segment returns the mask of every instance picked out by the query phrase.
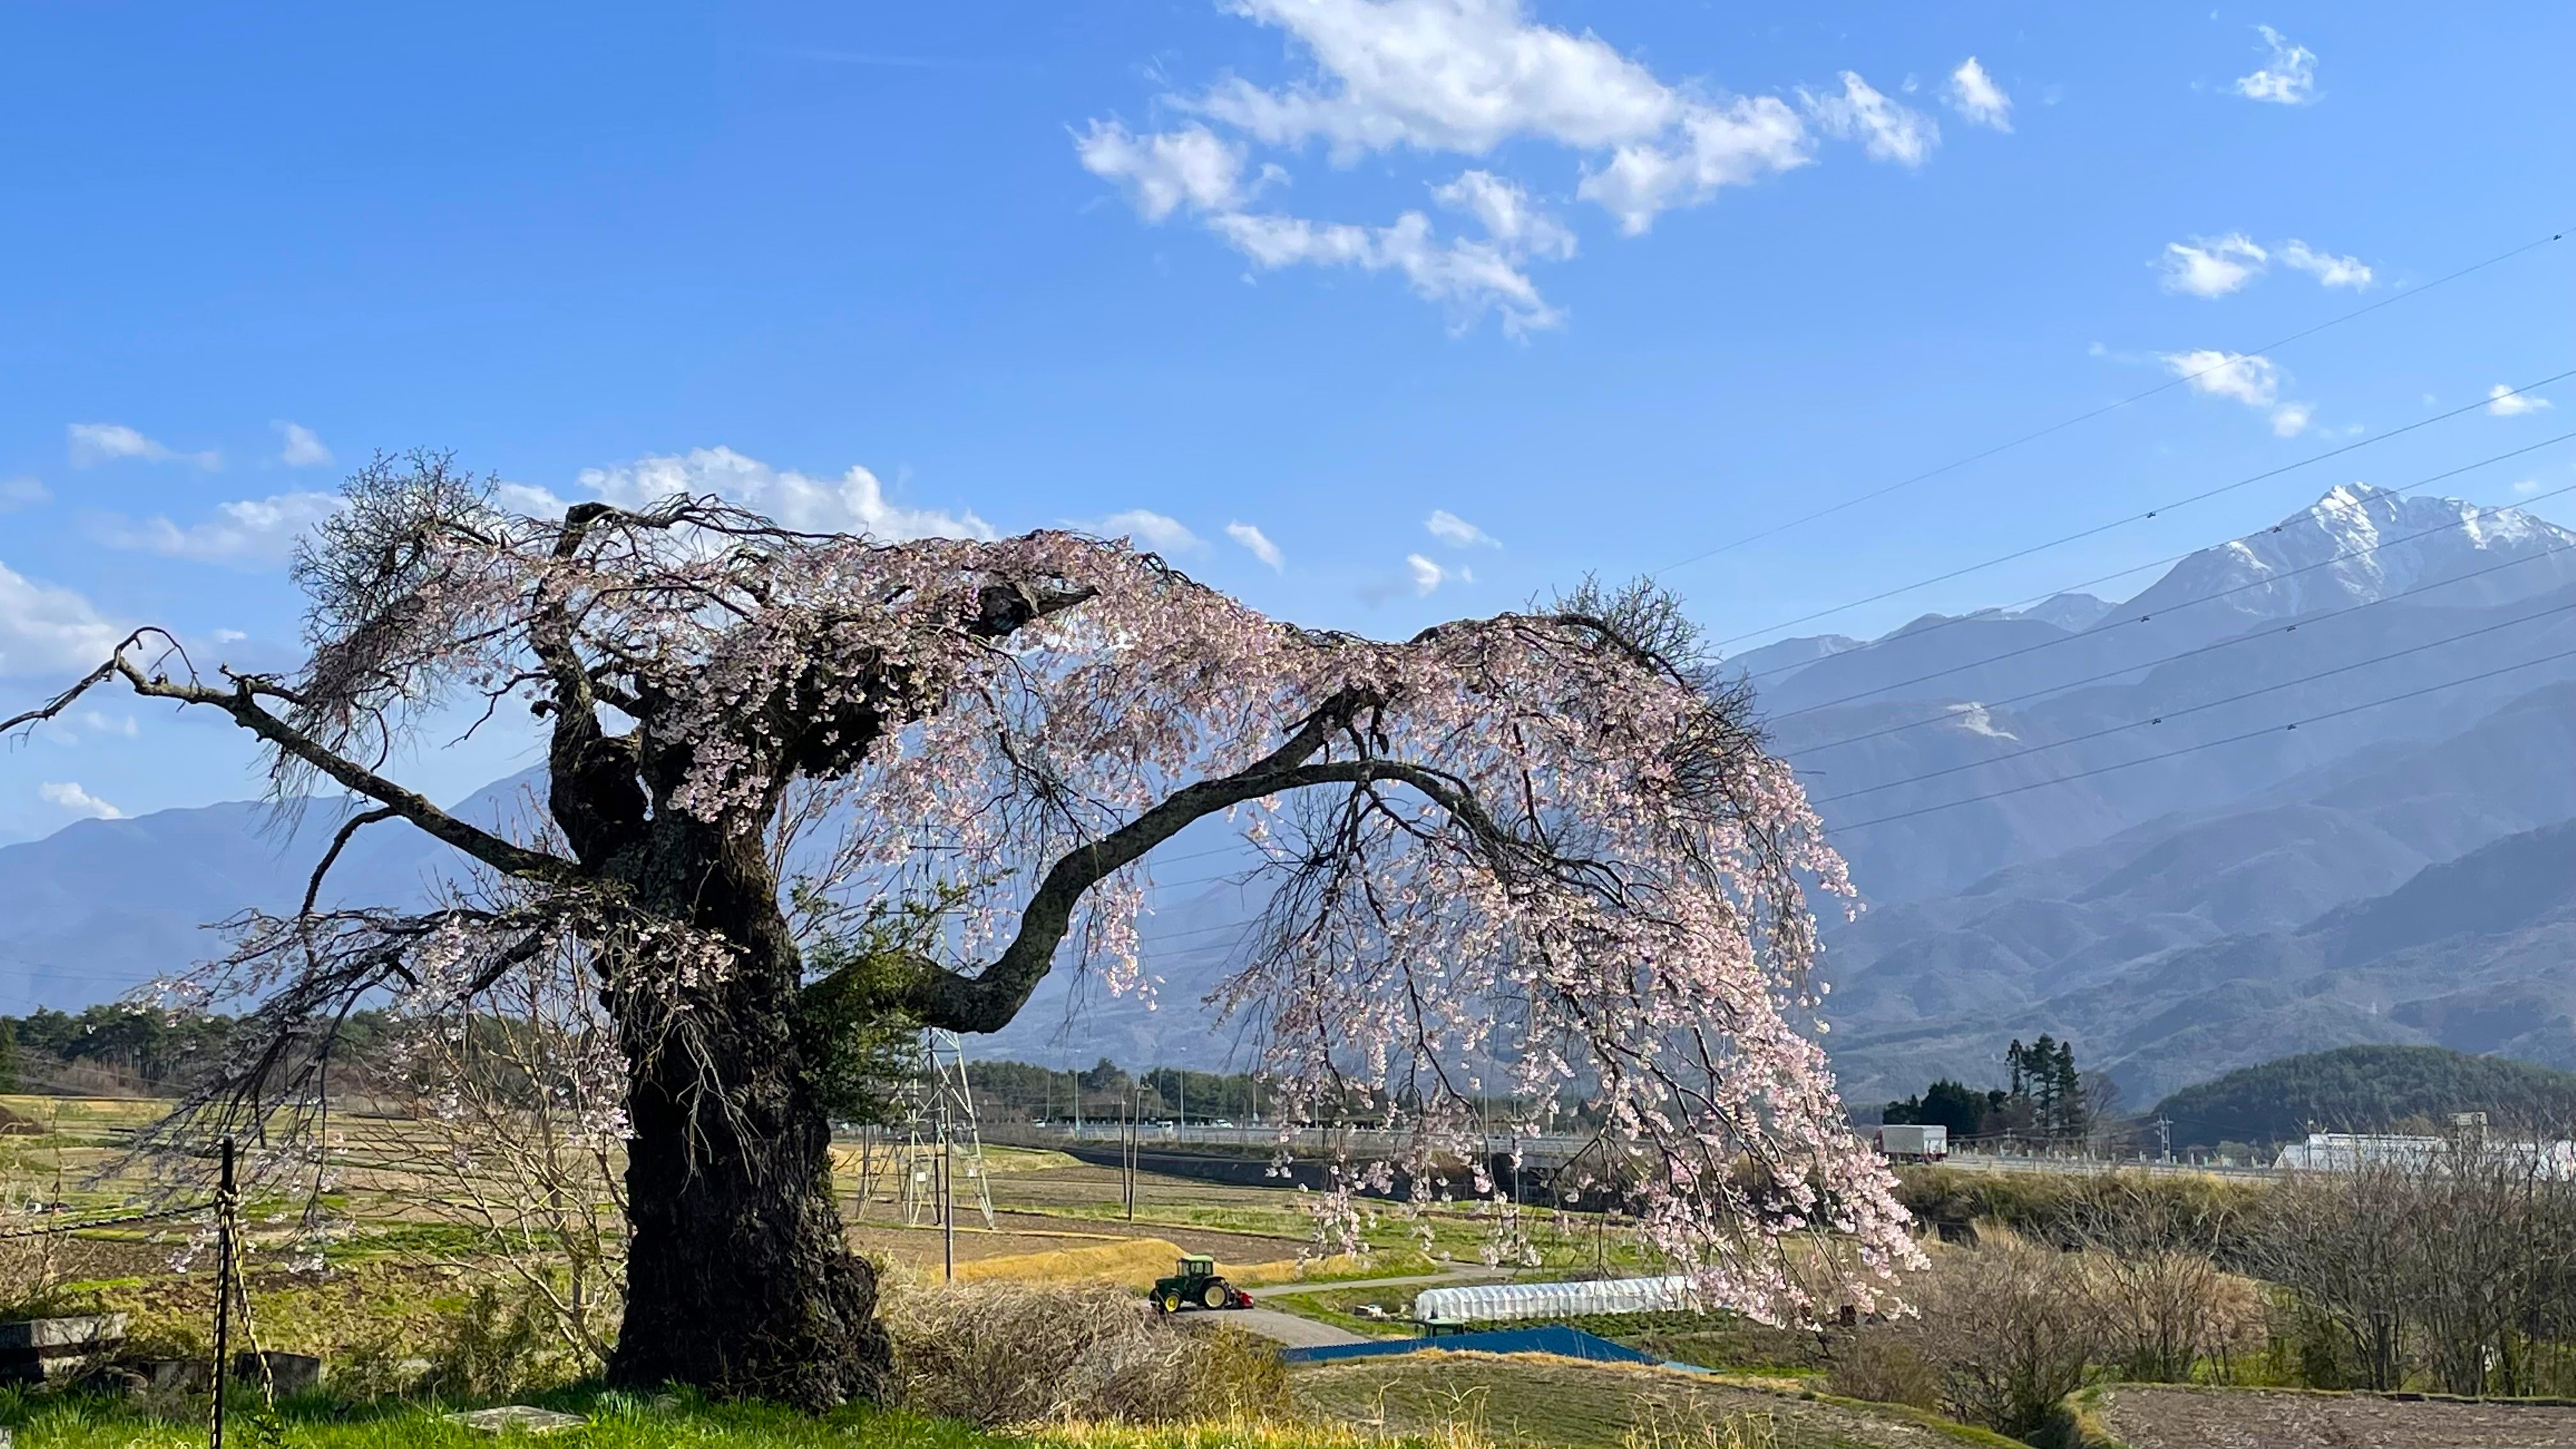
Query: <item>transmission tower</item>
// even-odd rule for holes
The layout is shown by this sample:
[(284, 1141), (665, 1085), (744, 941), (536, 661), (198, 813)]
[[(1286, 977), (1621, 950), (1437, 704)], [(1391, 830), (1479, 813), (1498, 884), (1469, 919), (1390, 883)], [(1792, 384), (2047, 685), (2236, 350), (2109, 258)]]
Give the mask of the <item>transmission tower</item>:
[[(995, 1220), (961, 1040), (954, 1031), (926, 1030), (921, 1035), (919, 1069), (899, 1095), (905, 1111), (905, 1143), (899, 1154), (900, 1194), (907, 1224), (917, 1226), (925, 1219), (944, 1223), (956, 1198), (968, 1195), (989, 1229)], [(961, 1193), (957, 1180), (961, 1173), (968, 1189)]]

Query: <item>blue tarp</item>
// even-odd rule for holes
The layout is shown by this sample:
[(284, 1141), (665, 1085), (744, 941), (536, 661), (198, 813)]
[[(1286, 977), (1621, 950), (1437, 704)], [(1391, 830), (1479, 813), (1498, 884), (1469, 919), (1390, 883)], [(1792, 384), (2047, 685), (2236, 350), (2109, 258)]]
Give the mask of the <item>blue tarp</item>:
[(1433, 1350), (1547, 1354), (1600, 1361), (1651, 1364), (1663, 1362), (1652, 1356), (1583, 1331), (1559, 1325), (1376, 1341), (1364, 1343), (1285, 1349), (1281, 1359), (1293, 1363), (1325, 1362)]

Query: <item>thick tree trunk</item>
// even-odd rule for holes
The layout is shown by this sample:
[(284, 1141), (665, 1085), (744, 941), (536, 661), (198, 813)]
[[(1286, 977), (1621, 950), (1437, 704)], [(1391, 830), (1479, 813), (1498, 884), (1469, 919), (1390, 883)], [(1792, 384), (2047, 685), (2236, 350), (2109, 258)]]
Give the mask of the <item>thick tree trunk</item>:
[(618, 1011), (630, 1066), (629, 1243), (625, 1316), (608, 1374), (613, 1383), (642, 1389), (677, 1382), (723, 1398), (752, 1397), (819, 1408), (879, 1393), (889, 1362), (889, 1343), (878, 1321), (875, 1271), (846, 1248), (829, 1178), (829, 1123), (804, 1063), (796, 1027), (800, 961), (777, 913), (773, 886), (753, 855), (694, 870), (689, 913), (742, 946), (743, 964), (728, 980), (693, 992), (675, 1017), (629, 1001)]

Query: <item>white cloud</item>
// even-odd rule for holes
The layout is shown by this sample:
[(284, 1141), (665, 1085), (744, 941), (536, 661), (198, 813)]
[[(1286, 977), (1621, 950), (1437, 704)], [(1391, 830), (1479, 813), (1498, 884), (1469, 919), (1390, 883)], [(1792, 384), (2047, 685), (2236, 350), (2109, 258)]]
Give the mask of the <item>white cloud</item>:
[(1410, 572), (1414, 589), (1418, 595), (1427, 596), (1436, 590), (1450, 575), (1442, 566), (1419, 553), (1407, 555), (1406, 563)]
[(1477, 546), (1501, 548), (1500, 542), (1477, 526), (1444, 509), (1432, 511), (1425, 521), (1425, 527), (1433, 536), (1453, 546), (1463, 548)]
[(2214, 350), (2199, 350), (2185, 353), (2164, 353), (2157, 356), (2175, 376), (2186, 380), (2190, 389), (2199, 394), (2232, 400), (2265, 413), (2276, 436), (2292, 437), (2306, 430), (2314, 419), (2312, 404), (2282, 400), (2279, 395), (2284, 378), (2279, 368), (2264, 356), (2248, 354), (2232, 354)]
[(2517, 416), (2551, 408), (2555, 405), (2548, 399), (2529, 392), (2517, 392), (2505, 384), (2499, 383), (2490, 388), (2487, 411), (2494, 416)]
[(1970, 56), (1952, 74), (1945, 95), (1951, 107), (1972, 123), (2007, 133), (2011, 131), (2011, 100), (1992, 79), (1975, 56)]
[(2292, 239), (2280, 245), (2277, 255), (2286, 266), (2311, 274), (2322, 285), (2328, 287), (2348, 287), (2356, 290), (2367, 289), (2373, 282), (2373, 269), (2357, 257), (2333, 255), (2312, 250), (2302, 241)]
[(1811, 160), (1805, 126), (1787, 104), (1776, 97), (1735, 97), (1718, 105), (1688, 107), (1673, 138), (1660, 142), (1641, 142), (1620, 146), (1603, 169), (1588, 172), (1578, 187), (1578, 196), (1602, 206), (1617, 218), (1625, 235), (1642, 235), (1662, 211), (1703, 203), (1723, 187), (1749, 185), (1768, 175), (1801, 167)]
[(227, 628), (219, 628), (212, 631), (210, 636), (218, 645), (236, 643), (244, 641), (249, 637), (245, 631)]
[(74, 467), (87, 467), (106, 462), (129, 458), (156, 462), (183, 461), (211, 471), (221, 467), (220, 455), (212, 451), (186, 453), (170, 448), (123, 424), (76, 423), (67, 425), (70, 460)]
[(208, 562), (239, 563), (273, 563), (284, 559), (306, 530), (344, 505), (339, 494), (305, 491), (219, 504), (214, 519), (184, 527), (161, 515), (137, 522), (109, 518), (98, 527), (100, 539), (110, 546)]
[(2530, 494), (2538, 491), (2540, 486), (2539, 479), (2522, 479), (2512, 485), (2515, 492), (2519, 494)]
[(1253, 554), (1255, 558), (1276, 572), (1284, 570), (1284, 560), (1281, 551), (1257, 526), (1240, 522), (1228, 522), (1225, 530), (1229, 537)]
[(64, 588), (39, 584), (0, 564), (0, 675), (91, 669), (104, 660), (121, 634), (80, 594)]
[(1844, 89), (1840, 95), (1799, 90), (1800, 102), (1824, 133), (1842, 139), (1859, 139), (1870, 158), (1918, 168), (1939, 140), (1938, 126), (1930, 117), (1909, 108), (1877, 91), (1855, 72), (1845, 70), (1839, 75)]
[(38, 794), (47, 801), (62, 808), (90, 818), (113, 820), (128, 818), (125, 812), (91, 794), (76, 782), (48, 782), (38, 785)]
[(1141, 541), (1152, 549), (1167, 553), (1204, 548), (1204, 543), (1194, 533), (1175, 519), (1149, 510), (1135, 509), (1113, 514), (1089, 526), (1089, 530), (1103, 537), (1123, 537)]
[(136, 719), (131, 715), (112, 716), (98, 710), (84, 710), (77, 718), (77, 723), (94, 733), (134, 738), (139, 737), (139, 728)]
[(1536, 204), (1521, 186), (1480, 169), (1467, 171), (1433, 191), (1440, 204), (1475, 215), (1495, 245), (1521, 255), (1566, 259), (1574, 256), (1577, 244), (1574, 234), (1552, 215)]
[(52, 498), (51, 491), (38, 479), (29, 475), (0, 479), (0, 514), (43, 504)]
[(2234, 81), (2234, 91), (2248, 99), (2290, 105), (2303, 105), (2315, 100), (2315, 53), (2292, 42), (2268, 25), (2257, 25), (2268, 54), (2264, 66)]
[(1139, 213), (1148, 221), (1159, 222), (1184, 205), (1196, 212), (1234, 209), (1243, 198), (1241, 183), (1244, 150), (1196, 124), (1174, 132), (1135, 137), (1119, 122), (1094, 120), (1076, 140), (1077, 155), (1087, 170), (1120, 184)]
[[(722, 446), (678, 455), (650, 455), (626, 466), (584, 469), (576, 480), (587, 492), (624, 507), (643, 507), (678, 494), (715, 494), (800, 531), (856, 533), (892, 542), (935, 535), (994, 539), (996, 531), (970, 511), (957, 514), (890, 504), (876, 475), (864, 467), (853, 466), (837, 479), (819, 479), (791, 470), (780, 470)], [(563, 505), (544, 490), (506, 484), (502, 492), (510, 506), (551, 503), (553, 512)]]
[(1541, 297), (1533, 281), (1499, 248), (1487, 242), (1436, 239), (1427, 216), (1408, 211), (1389, 227), (1314, 222), (1288, 215), (1228, 213), (1210, 219), (1217, 233), (1264, 270), (1294, 265), (1345, 266), (1371, 271), (1400, 271), (1418, 296), (1450, 305), (1457, 326), (1464, 327), (1488, 310), (1498, 314), (1505, 332), (1514, 335), (1557, 325), (1563, 317)]
[[(1577, 197), (1603, 207), (1629, 236), (1645, 232), (1662, 211), (1707, 202), (1720, 188), (1750, 184), (1810, 160), (1808, 124), (1779, 96), (1737, 96), (1701, 80), (1673, 86), (1596, 34), (1538, 24), (1525, 0), (1229, 0), (1232, 13), (1283, 33), (1298, 73), (1269, 86), (1236, 76), (1158, 100), (1191, 119), (1184, 129), (1140, 137), (1114, 121), (1094, 120), (1075, 135), (1076, 156), (1087, 169), (1119, 185), (1142, 215), (1155, 222), (1185, 209), (1263, 270), (1299, 264), (1400, 272), (1419, 296), (1446, 304), (1462, 327), (1490, 311), (1515, 335), (1560, 321), (1525, 269), (1529, 261), (1570, 259), (1578, 249), (1572, 229), (1532, 203), (1527, 187), (1488, 163), (1465, 170), (1433, 192), (1442, 205), (1477, 217), (1484, 241), (1441, 240), (1418, 213), (1356, 223), (1246, 210), (1252, 147), (1322, 147), (1337, 166), (1388, 151), (1487, 158), (1510, 143), (1557, 146), (1581, 158)], [(1808, 99), (1824, 125), (1862, 140), (1872, 155), (1918, 165), (1938, 138), (1934, 123), (1849, 77), (1841, 95)], [(1988, 80), (1978, 100), (2010, 107)], [(2007, 124), (1993, 108), (1971, 114), (1985, 124)]]
[(2281, 372), (2269, 359), (2259, 355), (2238, 355), (2215, 350), (2198, 350), (2189, 352), (2158, 354), (2174, 376), (2186, 379), (2191, 390), (2206, 395), (2233, 399), (2253, 407), (2269, 407), (2276, 401)]
[(1673, 122), (1684, 102), (1651, 72), (1591, 33), (1577, 35), (1530, 22), (1519, 0), (1235, 0), (1235, 13), (1288, 32), (1311, 56), (1316, 73), (1287, 87), (1268, 90), (1234, 78), (1183, 104), (1274, 146), (1322, 139), (1344, 158), (1399, 146), (1482, 155), (1510, 138), (1535, 138), (1579, 148), (1600, 148), (1652, 135)]
[(278, 460), (289, 467), (328, 466), (334, 457), (311, 429), (295, 423), (281, 420), (272, 424), (281, 434), (284, 442)]
[(2263, 272), (2270, 257), (2266, 250), (2241, 232), (2214, 238), (2195, 237), (2186, 242), (2168, 243), (2159, 264), (2161, 288), (2168, 292), (2207, 298), (2224, 296), (2242, 288)]

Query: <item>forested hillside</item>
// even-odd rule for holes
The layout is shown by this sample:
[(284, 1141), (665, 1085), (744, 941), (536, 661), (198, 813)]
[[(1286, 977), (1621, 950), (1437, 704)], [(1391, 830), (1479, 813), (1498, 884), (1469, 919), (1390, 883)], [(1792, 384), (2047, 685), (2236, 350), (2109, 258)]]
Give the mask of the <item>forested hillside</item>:
[(2172, 1120), (2174, 1146), (2214, 1146), (2220, 1142), (2277, 1143), (2312, 1131), (2381, 1131), (2415, 1125), (2443, 1125), (2454, 1112), (2483, 1112), (2502, 1130), (2532, 1129), (2559, 1136), (2576, 1127), (2576, 1075), (2503, 1058), (2475, 1056), (2438, 1047), (2366, 1045), (2280, 1058), (2174, 1092), (2155, 1109)]

